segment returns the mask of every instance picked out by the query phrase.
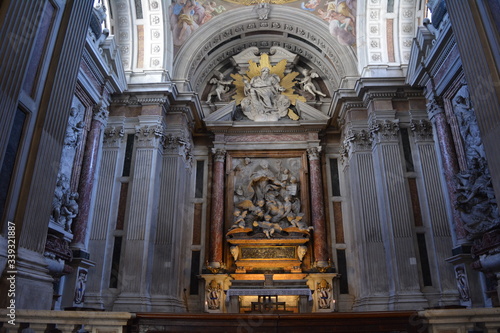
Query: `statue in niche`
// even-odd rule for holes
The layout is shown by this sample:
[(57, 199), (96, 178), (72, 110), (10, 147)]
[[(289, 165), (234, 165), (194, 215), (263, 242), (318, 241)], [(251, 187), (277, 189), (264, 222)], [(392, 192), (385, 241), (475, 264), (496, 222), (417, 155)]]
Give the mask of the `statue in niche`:
[(316, 88), (312, 81), (312, 79), (317, 78), (319, 78), (319, 75), (315, 72), (313, 72), (307, 69), (302, 70), (302, 74), (304, 78), (297, 82), (300, 86), (302, 91), (303, 91), (310, 94), (315, 98), (317, 94), (318, 95), (323, 97), (327, 96)]
[(59, 173), (57, 181), (53, 199), (52, 208), (51, 221), (60, 225), (63, 226), (66, 231), (71, 231), (71, 228), (73, 220), (78, 214), (78, 192), (71, 192), (69, 188), (69, 180), (65, 174)]
[(296, 228), (294, 232), (298, 230), (303, 233), (309, 233), (312, 229), (303, 219), (304, 213), (301, 212), (301, 202), (298, 196), (299, 193), (297, 175), (300, 169), (300, 164), (293, 158), (285, 161), (285, 165), (282, 166), (282, 160), (271, 160), (273, 167), (271, 167), (269, 159), (262, 159), (254, 163), (248, 159), (234, 159), (233, 163), (238, 167), (238, 171), (235, 175), (234, 217), (233, 224), (230, 229), (230, 233), (241, 232), (248, 232), (248, 228), (252, 228), (254, 235), (261, 235), (266, 238), (281, 237), (286, 228)]
[(61, 207), (61, 216), (62, 220), (61, 224), (65, 226), (65, 231), (71, 231), (71, 228), (73, 220), (77, 216), (79, 207), (77, 201), (79, 195), (76, 191), (72, 193), (68, 193), (64, 196), (66, 197)]
[(287, 68), (287, 59), (283, 59), (273, 66), (268, 54), (262, 52), (259, 65), (250, 59), (248, 69), (244, 74), (231, 74), (235, 88), (235, 93), (232, 97), (238, 107), (233, 118), (241, 120), (247, 118), (254, 121), (277, 121), (283, 117), (287, 116), (294, 121), (300, 118), (289, 105), (296, 105), (297, 100), (307, 102), (304, 97), (294, 93), (294, 88), (296, 84), (294, 80), (299, 73), (297, 72), (284, 73)]
[(474, 158), (485, 158), (485, 155), (479, 128), (476, 117), (468, 96), (467, 88), (463, 87), (453, 99), (453, 109), (456, 116), (461, 136), (464, 144), (466, 159), (469, 164)]
[(68, 121), (68, 125), (66, 131), (64, 142), (65, 145), (71, 147), (76, 147), (77, 144), (81, 136), (81, 134), (85, 125), (83, 121), (77, 121), (78, 115), (78, 108), (72, 107), (70, 111), (70, 116)]
[(207, 298), (206, 296), (208, 309), (213, 310), (218, 310), (220, 309), (220, 305), (221, 289), (220, 284), (215, 281), (215, 279), (213, 279), (207, 286)]
[(241, 104), (243, 112), (249, 119), (257, 121), (277, 121), (278, 119), (287, 115), (290, 104), (289, 98), (280, 93), (286, 90), (286, 89), (280, 85), (280, 79), (278, 75), (274, 74), (270, 74), (270, 69), (264, 66), (261, 70), (261, 74), (253, 77), (250, 81), (246, 80), (243, 82), (245, 83), (244, 92), (247, 97), (242, 100)]
[(215, 89), (211, 91), (208, 95), (207, 99), (207, 103), (210, 103), (211, 99), (212, 96), (217, 95), (218, 101), (222, 101), (224, 100), (224, 96), (223, 95), (227, 93), (230, 89), (229, 87), (232, 83), (232, 80), (226, 80), (225, 81), (223, 73), (219, 73), (217, 78), (212, 78), (209, 82), (210, 84), (215, 85), (216, 85)]
[(465, 224), (464, 226), (470, 234), (469, 238), (474, 238), (491, 229), (500, 225), (500, 216), (493, 188), (490, 174), (484, 158), (474, 158), (472, 161), (468, 171), (461, 172), (456, 175), (458, 196), (456, 203), (456, 208), (460, 211), (460, 215)]
[(69, 184), (69, 181), (66, 175), (59, 173), (54, 194), (52, 206), (52, 211), (51, 220), (56, 223), (60, 223), (61, 217), (61, 208), (63, 204), (63, 201), (67, 192)]

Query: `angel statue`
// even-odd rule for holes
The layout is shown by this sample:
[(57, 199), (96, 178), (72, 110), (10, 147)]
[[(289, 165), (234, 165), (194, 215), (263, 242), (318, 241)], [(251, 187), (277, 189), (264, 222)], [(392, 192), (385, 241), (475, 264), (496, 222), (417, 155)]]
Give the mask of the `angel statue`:
[(217, 78), (213, 78), (208, 82), (211, 84), (216, 85), (216, 88), (209, 93), (207, 99), (207, 103), (209, 103), (213, 95), (217, 95), (219, 101), (222, 101), (222, 95), (228, 92), (230, 88), (228, 86), (232, 84), (232, 80), (226, 80), (225, 81), (223, 73), (219, 73)]
[(316, 94), (322, 96), (322, 97), (326, 97), (326, 95), (320, 91), (316, 89), (312, 81), (312, 79), (317, 78), (319, 78), (319, 75), (315, 72), (311, 71), (307, 69), (302, 70), (302, 75), (305, 77), (297, 83), (300, 84), (302, 90), (311, 94), (316, 98)]

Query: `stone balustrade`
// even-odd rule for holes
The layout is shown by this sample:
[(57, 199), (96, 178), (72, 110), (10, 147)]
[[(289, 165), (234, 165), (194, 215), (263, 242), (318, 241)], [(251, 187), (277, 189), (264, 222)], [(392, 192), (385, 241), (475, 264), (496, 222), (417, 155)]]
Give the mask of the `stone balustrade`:
[(86, 332), (99, 333), (123, 333), (124, 329), (127, 325), (129, 320), (135, 317), (133, 313), (119, 312), (70, 311), (27, 310), (20, 310), (10, 311), (7, 309), (0, 309), (0, 322), (3, 326), (0, 331), (6, 333), (42, 333), (46, 332), (57, 333), (66, 333), (77, 332), (82, 333)]
[(427, 333), (451, 333), (472, 332), (495, 333), (500, 332), (500, 308), (474, 308), (470, 309), (445, 309), (427, 310), (418, 312), (419, 319), (422, 320), (422, 327), (427, 328)]

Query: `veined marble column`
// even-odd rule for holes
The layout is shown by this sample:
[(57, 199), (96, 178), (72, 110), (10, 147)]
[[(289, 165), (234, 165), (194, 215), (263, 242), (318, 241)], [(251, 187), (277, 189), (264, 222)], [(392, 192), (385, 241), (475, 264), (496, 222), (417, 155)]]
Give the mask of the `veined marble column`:
[[(457, 198), (455, 175), (457, 174), (459, 170), (457, 154), (455, 150), (451, 129), (448, 123), (441, 103), (435, 99), (432, 99), (427, 105), (427, 111), (430, 119), (434, 125), (442, 159), (443, 170), (451, 203), (456, 202)], [(457, 245), (463, 244), (467, 242), (466, 238), (467, 234), (462, 220), (457, 210), (452, 208), (452, 215)]]
[(214, 273), (220, 270), (223, 258), (222, 248), (223, 249), (224, 196), (224, 163), (226, 151), (222, 149), (213, 149), (214, 157), (212, 191), (211, 212), (210, 243), (209, 264), (208, 268)]
[(329, 254), (327, 240), (325, 221), (323, 189), (320, 160), (320, 155), (321, 147), (307, 148), (309, 163), (310, 189), (312, 226), (314, 227), (313, 236), (313, 250), (315, 265), (319, 270), (324, 270), (329, 267)]
[(79, 195), (79, 201), (78, 214), (73, 224), (73, 231), (74, 237), (72, 243), (72, 248), (85, 251), (87, 248), (86, 240), (92, 195), (99, 151), (101, 144), (101, 138), (102, 130), (106, 125), (109, 112), (104, 107), (100, 107), (95, 110), (86, 142), (78, 191)]

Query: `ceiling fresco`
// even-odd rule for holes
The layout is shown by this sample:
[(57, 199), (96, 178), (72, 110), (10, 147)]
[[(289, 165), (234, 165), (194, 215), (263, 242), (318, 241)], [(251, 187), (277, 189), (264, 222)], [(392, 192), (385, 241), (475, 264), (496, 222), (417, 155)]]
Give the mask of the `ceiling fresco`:
[(356, 42), (356, 0), (331, 0), (333, 1), (321, 0), (295, 1), (291, 0), (271, 0), (267, 2), (252, 0), (202, 0), (198, 1), (192, 0), (178, 0), (173, 2), (169, 9), (170, 21), (170, 28), (173, 34), (174, 44), (177, 49), (189, 40), (190, 36), (213, 18), (226, 12), (244, 6), (266, 5), (268, 4), (288, 6), (295, 8), (299, 11), (306, 11), (321, 18), (325, 23), (324, 28), (343, 45), (354, 47)]

